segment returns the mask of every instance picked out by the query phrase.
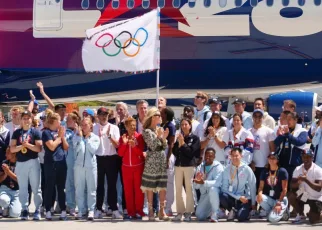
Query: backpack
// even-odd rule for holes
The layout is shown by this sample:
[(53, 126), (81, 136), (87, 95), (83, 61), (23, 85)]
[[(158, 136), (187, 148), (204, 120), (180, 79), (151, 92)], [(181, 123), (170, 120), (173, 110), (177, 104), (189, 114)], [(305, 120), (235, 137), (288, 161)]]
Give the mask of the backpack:
[(206, 111), (204, 114), (203, 119), (204, 123), (205, 122), (207, 118), (207, 114), (211, 111)]

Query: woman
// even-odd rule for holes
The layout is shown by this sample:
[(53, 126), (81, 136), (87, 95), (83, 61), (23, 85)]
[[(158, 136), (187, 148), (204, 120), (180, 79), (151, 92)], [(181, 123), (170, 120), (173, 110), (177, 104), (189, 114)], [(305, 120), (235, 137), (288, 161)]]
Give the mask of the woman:
[(9, 149), (6, 152), (6, 160), (2, 161), (0, 167), (0, 207), (4, 208), (3, 217), (10, 217), (15, 218), (19, 217), (21, 210), (21, 204), (19, 200), (19, 188), (17, 180), (17, 177), (15, 173), (16, 159), (16, 153), (11, 153)]
[(2, 162), (6, 157), (6, 151), (9, 146), (10, 140), (10, 132), (4, 125), (5, 120), (3, 114), (1, 110), (0, 111), (0, 162)]
[(314, 152), (315, 152), (314, 159), (314, 163), (318, 165), (318, 166), (322, 168), (322, 117), (320, 118), (319, 119), (319, 124), (315, 132), (315, 134), (312, 141), (312, 146), (313, 144), (315, 149)]
[(46, 112), (46, 116), (47, 124), (48, 128), (42, 132), (42, 139), (45, 151), (44, 162), (44, 168), (46, 184), (45, 193), (45, 199), (46, 219), (51, 220), (52, 218), (50, 210), (52, 206), (52, 196), (54, 188), (56, 187), (58, 195), (58, 200), (59, 206), (61, 210), (60, 220), (66, 220), (67, 218), (65, 200), (66, 202), (65, 189), (66, 180), (67, 172), (67, 168), (65, 151), (67, 151), (69, 146), (65, 137), (65, 128), (62, 126), (60, 124), (61, 119), (58, 113), (54, 113), (54, 112), (48, 109)]
[(214, 112), (206, 127), (204, 135), (201, 139), (201, 149), (212, 148), (214, 148), (216, 152), (216, 160), (220, 162), (223, 166), (225, 166), (226, 160), (226, 155), (224, 149), (226, 145), (224, 141), (223, 140), (224, 134), (225, 134), (227, 130), (224, 119), (223, 119), (221, 114), (219, 111), (215, 111), (217, 112)]
[(73, 145), (75, 162), (74, 171), (75, 179), (76, 197), (76, 201), (79, 211), (77, 215), (76, 219), (81, 219), (83, 215), (88, 211), (84, 209), (85, 198), (85, 189), (87, 192), (87, 205), (89, 209), (88, 216), (88, 220), (94, 220), (94, 211), (96, 203), (97, 176), (97, 163), (95, 154), (100, 145), (100, 141), (99, 137), (92, 133), (93, 125), (91, 118), (84, 118), (81, 123), (81, 127), (78, 127), (77, 123), (73, 124), (75, 125), (74, 131), (78, 134), (73, 136)]
[(122, 167), (124, 186), (125, 196), (127, 208), (128, 215), (123, 218), (127, 219), (140, 219), (144, 216), (143, 209), (144, 195), (140, 188), (142, 180), (142, 176), (144, 168), (144, 158), (143, 154), (144, 148), (144, 141), (142, 135), (136, 132), (136, 120), (131, 117), (125, 120), (125, 125), (127, 133), (123, 134), (119, 141), (119, 145), (118, 152), (119, 156), (122, 157)]
[(66, 197), (67, 209), (69, 209), (69, 213), (72, 217), (76, 215), (75, 210), (76, 206), (75, 193), (74, 170), (75, 156), (73, 145), (73, 139), (75, 132), (75, 127), (80, 125), (80, 117), (77, 111), (73, 111), (73, 112), (68, 114), (66, 121), (66, 123), (67, 127), (65, 136), (69, 146), (67, 153), (66, 159), (67, 167), (66, 190)]
[[(233, 147), (239, 147), (242, 151), (242, 160), (245, 164), (250, 165), (252, 161), (253, 157), (253, 147), (254, 139), (252, 133), (244, 128), (242, 122), (242, 116), (237, 113), (233, 115), (233, 129), (230, 130), (224, 134), (223, 141), (224, 141), (226, 145), (225, 150), (227, 159), (230, 155), (230, 152)], [(230, 161), (228, 158), (228, 162)]]
[[(177, 142), (175, 144), (173, 148), (173, 154), (176, 158), (175, 163), (175, 173), (176, 195), (176, 201), (177, 211), (178, 215), (172, 220), (181, 221), (183, 214), (185, 214), (184, 221), (191, 221), (191, 214), (194, 210), (194, 200), (192, 190), (192, 181), (194, 174), (195, 161), (200, 155), (200, 139), (195, 135), (191, 133), (192, 127), (191, 121), (187, 118), (183, 118), (180, 123), (181, 131), (177, 138)], [(186, 209), (184, 206), (182, 195), (182, 190), (183, 184), (185, 184), (186, 196)]]
[(149, 220), (154, 220), (153, 201), (153, 192), (159, 192), (160, 206), (159, 216), (158, 216), (160, 220), (169, 220), (169, 217), (165, 213), (164, 209), (165, 207), (165, 203), (167, 183), (167, 165), (165, 153), (165, 149), (167, 148), (167, 138), (169, 133), (168, 129), (164, 130), (157, 126), (161, 124), (161, 116), (160, 111), (156, 108), (151, 108), (148, 112), (143, 125), (143, 137), (148, 149), (146, 153), (146, 157), (144, 169), (142, 179), (142, 183), (141, 188), (143, 192), (147, 192), (149, 211)]
[(288, 213), (288, 201), (286, 196), (287, 192), (288, 182), (288, 174), (285, 168), (278, 168), (278, 156), (273, 153), (268, 156), (268, 166), (262, 172), (260, 177), (260, 181), (257, 198), (256, 199), (259, 204), (262, 208), (268, 215), (268, 221), (272, 223), (278, 223), (282, 218), (286, 221), (289, 218)]

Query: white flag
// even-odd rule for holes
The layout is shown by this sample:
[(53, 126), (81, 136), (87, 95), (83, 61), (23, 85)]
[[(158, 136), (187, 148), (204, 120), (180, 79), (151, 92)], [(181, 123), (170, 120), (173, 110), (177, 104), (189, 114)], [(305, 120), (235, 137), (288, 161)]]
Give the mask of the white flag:
[(159, 33), (160, 23), (159, 16), (159, 9), (155, 9), (147, 13), (142, 16), (113, 23), (87, 30), (86, 33), (86, 38), (83, 44), (82, 51), (82, 58), (84, 67), (87, 72), (104, 71), (111, 71), (109, 70), (129, 72), (146, 71), (159, 69), (160, 50)]

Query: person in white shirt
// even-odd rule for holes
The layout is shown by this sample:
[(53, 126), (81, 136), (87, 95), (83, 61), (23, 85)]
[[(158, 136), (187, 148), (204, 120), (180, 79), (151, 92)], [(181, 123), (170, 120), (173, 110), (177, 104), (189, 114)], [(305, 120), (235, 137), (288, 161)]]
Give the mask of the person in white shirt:
[[(263, 119), (263, 120), (262, 124), (271, 129), (274, 130), (275, 126), (275, 121), (273, 117), (268, 114), (268, 112), (264, 112)], [(265, 102), (263, 98), (256, 98), (254, 101), (254, 110), (259, 109), (264, 111), (265, 106)]]
[(116, 150), (120, 136), (119, 128), (115, 125), (108, 123), (108, 118), (109, 110), (103, 107), (99, 108), (97, 113), (98, 115), (99, 122), (93, 129), (93, 133), (99, 137), (100, 141), (100, 145), (97, 151), (96, 150), (98, 176), (97, 181), (97, 199), (96, 206), (95, 219), (98, 219), (102, 217), (102, 207), (104, 199), (104, 182), (105, 176), (107, 177), (108, 191), (108, 203), (113, 212), (112, 216), (117, 219), (122, 217), (118, 210), (117, 203), (117, 191), (116, 186), (118, 175), (119, 169), (120, 171), (119, 157)]
[[(242, 117), (242, 119), (243, 127), (248, 130), (248, 129), (252, 128), (253, 124), (252, 118), (250, 114), (249, 113), (245, 111), (246, 103), (243, 99), (238, 98), (237, 97), (233, 103), (235, 110), (235, 112), (241, 115)], [(230, 121), (231, 125), (232, 128), (233, 126), (233, 117)]]
[(263, 123), (264, 111), (260, 109), (255, 109), (253, 113), (253, 127), (249, 130), (253, 135), (254, 139), (253, 152), (253, 158), (252, 167), (254, 171), (256, 178), (256, 188), (258, 189), (260, 181), (260, 176), (261, 174), (268, 162), (267, 158), (271, 152), (275, 152), (275, 147), (274, 142), (275, 138), (274, 131), (271, 129), (263, 125)]
[(288, 114), (292, 113), (289, 111), (282, 111), (282, 113), (280, 115), (280, 121), (279, 119), (278, 124), (274, 129), (274, 134), (277, 135), (277, 131), (282, 128), (287, 126), (288, 124), (287, 118)]
[(302, 223), (307, 218), (304, 214), (304, 205), (307, 204), (310, 206), (310, 210), (308, 214), (310, 224), (316, 224), (321, 220), (320, 216), (322, 209), (322, 169), (313, 162), (314, 153), (310, 149), (306, 149), (302, 151), (302, 160), (303, 164), (297, 167), (294, 172), (291, 185), (292, 189), (298, 189), (296, 193), (292, 191), (289, 196), (289, 200), (291, 204), (299, 215), (293, 220), (293, 223)]
[(312, 145), (314, 146), (314, 150), (315, 154), (314, 161), (318, 166), (322, 168), (322, 116), (319, 120), (319, 125), (315, 131), (315, 134), (312, 141)]
[(10, 134), (10, 140), (14, 131), (20, 128), (21, 121), (20, 116), (20, 115), (24, 110), (24, 108), (19, 106), (15, 106), (10, 109), (10, 112), (12, 120), (12, 121), (4, 124), (5, 128), (7, 128), (9, 130)]
[(211, 116), (211, 111), (210, 111), (208, 106), (206, 106), (206, 104), (208, 100), (208, 95), (205, 93), (201, 91), (198, 91), (197, 94), (194, 99), (194, 104), (196, 107), (194, 112), (195, 116), (195, 120), (196, 120), (202, 125), (203, 125), (205, 121), (209, 119)]
[[(183, 110), (183, 117), (190, 119), (192, 122), (192, 133), (200, 138), (202, 138), (203, 134), (203, 128), (199, 121), (195, 120), (194, 117), (194, 110), (192, 106), (185, 106)], [(179, 132), (180, 134), (180, 129)]]
[[(208, 100), (209, 108), (210, 106), (210, 110), (212, 113), (219, 112), (220, 112), (222, 108), (222, 101), (217, 98), (211, 98)], [(226, 117), (222, 115), (221, 116), (225, 123), (228, 130), (232, 128), (231, 127), (230, 120)], [(210, 120), (206, 120), (204, 126), (205, 128), (205, 124)]]

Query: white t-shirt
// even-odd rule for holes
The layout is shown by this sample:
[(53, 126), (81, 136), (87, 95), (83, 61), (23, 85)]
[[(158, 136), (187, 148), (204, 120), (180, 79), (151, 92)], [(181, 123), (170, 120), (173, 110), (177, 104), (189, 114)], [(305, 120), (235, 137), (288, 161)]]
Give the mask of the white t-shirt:
[(203, 134), (203, 130), (204, 131), (202, 126), (199, 121), (193, 119), (192, 122), (192, 133), (200, 138), (202, 138)]
[(115, 125), (108, 123), (107, 124), (103, 126), (100, 124), (95, 125), (93, 128), (93, 133), (99, 137), (100, 139), (100, 145), (96, 153), (97, 156), (108, 156), (117, 155), (117, 153), (116, 149), (106, 134), (109, 127), (110, 127), (110, 134), (112, 138), (118, 141), (120, 138), (120, 133), (119, 128)]
[[(322, 180), (322, 169), (314, 163), (312, 163), (312, 165), (308, 171), (307, 172), (306, 176), (309, 181), (314, 182), (317, 180)], [(322, 190), (319, 192), (318, 192), (314, 190), (308, 185), (304, 182), (302, 182), (299, 186), (299, 188), (308, 193), (308, 199), (311, 200), (318, 200), (322, 202)], [(306, 171), (304, 168), (304, 167), (303, 163), (302, 165), (298, 166), (293, 173), (293, 178), (297, 178), (305, 173)]]
[[(214, 139), (213, 137), (212, 139), (210, 139), (206, 147), (204, 148), (206, 149), (210, 147), (214, 148), (216, 152), (215, 157), (215, 159), (223, 165), (225, 165), (226, 159), (226, 154), (224, 150), (224, 148), (220, 148)], [(216, 132), (218, 139), (223, 140), (224, 136), (227, 131), (227, 127), (220, 127)], [(201, 139), (201, 141), (204, 141), (208, 138), (203, 135)]]
[(253, 134), (254, 139), (253, 152), (253, 161), (255, 162), (255, 166), (258, 167), (264, 167), (268, 163), (268, 159), (267, 158), (270, 153), (269, 144), (269, 142), (274, 141), (276, 137), (273, 130), (263, 125), (262, 126), (262, 127), (256, 130), (254, 127), (248, 130)]
[(143, 130), (143, 124), (139, 121), (141, 120), (137, 119), (137, 128), (138, 126), (137, 130), (138, 128), (137, 132), (141, 134), (142, 134)]
[(21, 128), (20, 124), (18, 125), (14, 125), (13, 122), (8, 122), (7, 124), (6, 122), (4, 126), (10, 131), (10, 140), (11, 142), (11, 138), (12, 136), (14, 131)]

